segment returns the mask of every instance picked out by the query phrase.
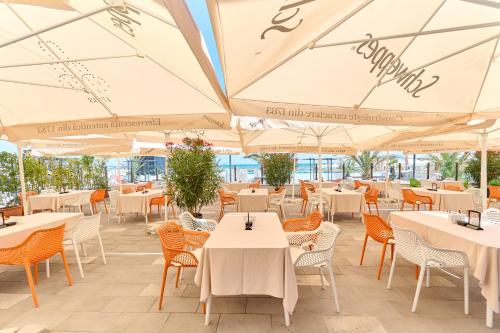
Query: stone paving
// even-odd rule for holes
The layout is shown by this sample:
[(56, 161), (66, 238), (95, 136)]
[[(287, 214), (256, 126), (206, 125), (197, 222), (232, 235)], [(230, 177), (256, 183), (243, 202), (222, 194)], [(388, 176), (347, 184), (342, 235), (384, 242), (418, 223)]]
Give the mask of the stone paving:
[[(36, 288), (41, 306), (34, 309), (24, 271), (19, 267), (0, 266), (0, 328), (37, 324), (48, 327), (51, 332), (301, 332), (454, 332), (486, 332), (499, 331), (500, 321), (496, 315), (494, 331), (485, 327), (485, 304), (475, 279), (471, 278), (470, 303), (470, 315), (464, 315), (462, 282), (442, 273), (434, 272), (431, 276), (431, 287), (423, 289), (416, 314), (410, 311), (416, 285), (415, 267), (402, 260), (398, 260), (392, 291), (386, 289), (390, 261), (388, 253), (381, 280), (375, 279), (381, 248), (380, 243), (369, 242), (363, 267), (359, 265), (364, 228), (358, 215), (352, 218), (351, 214), (335, 215), (335, 221), (342, 229), (334, 253), (334, 267), (341, 308), (340, 314), (336, 313), (330, 289), (322, 290), (317, 270), (298, 269), (299, 298), (288, 329), (284, 324), (281, 300), (270, 297), (214, 297), (211, 325), (206, 327), (199, 302), (199, 288), (193, 283), (195, 269), (186, 269), (178, 289), (173, 284), (175, 270), (169, 271), (163, 310), (159, 311), (157, 306), (162, 270), (162, 257), (158, 236), (147, 234), (144, 218), (130, 214), (125, 221), (118, 225), (116, 218), (107, 223), (107, 216), (103, 216), (102, 236), (107, 257), (107, 266), (102, 263), (96, 243), (92, 241), (87, 244), (88, 257), (84, 259), (85, 279), (80, 278), (72, 250), (67, 249), (74, 286), (68, 286), (60, 259), (51, 260), (51, 277), (47, 279), (43, 272)], [(286, 207), (287, 217), (299, 217), (299, 205)], [(218, 205), (203, 209), (205, 217), (217, 217)]]

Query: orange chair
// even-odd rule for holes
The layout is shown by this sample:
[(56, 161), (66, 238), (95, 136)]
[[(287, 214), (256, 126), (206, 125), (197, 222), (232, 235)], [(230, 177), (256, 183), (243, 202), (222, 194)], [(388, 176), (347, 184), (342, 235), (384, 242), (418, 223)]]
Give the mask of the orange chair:
[[(151, 220), (152, 216), (152, 206), (159, 206), (157, 207), (158, 213), (158, 217), (160, 217), (161, 206), (165, 206), (165, 196), (163, 195), (160, 197), (156, 197), (151, 199), (149, 205), (149, 217)], [(169, 195), (168, 200), (168, 206), (170, 206), (172, 211), (173, 217), (176, 217), (176, 214), (175, 209), (173, 205), (173, 201), (171, 197)]]
[(500, 186), (489, 185), (488, 188), (490, 193), (487, 204), (487, 208), (491, 207), (490, 206), (491, 201), (495, 202), (500, 201)]
[(222, 188), (218, 190), (220, 202), (220, 211), (219, 218), (220, 220), (223, 216), (225, 211), (225, 207), (228, 206), (236, 205), (236, 196), (232, 194), (228, 193), (226, 193)]
[(316, 192), (316, 186), (313, 184), (300, 180), (300, 193), (302, 200), (301, 213), (305, 215), (309, 202), (309, 196), (308, 191), (315, 192)]
[(272, 195), (279, 194), (286, 189), (285, 188), (284, 186), (281, 187), (278, 188), (278, 189), (268, 192), (268, 196)]
[(260, 188), (260, 184), (261, 182), (262, 181), (258, 180), (254, 182), (249, 184), (248, 187), (248, 188), (252, 189), (256, 189)]
[(140, 185), (135, 188), (135, 192), (141, 192), (145, 190), (146, 188), (145, 186), (141, 185)]
[(413, 190), (409, 189), (402, 189), (403, 198), (402, 199), (401, 210), (405, 209), (404, 208), (405, 203), (413, 204), (412, 205), (412, 209), (414, 210), (415, 209), (415, 205), (417, 205), (417, 210), (419, 210), (421, 204), (425, 205), (425, 204), (429, 205), (429, 210), (432, 210), (433, 202), (431, 197), (429, 196), (420, 195), (416, 194)]
[(126, 187), (122, 189), (122, 194), (129, 194), (134, 192), (134, 190), (133, 189), (129, 187)]
[(382, 252), (379, 266), (377, 276), (378, 281), (381, 275), (385, 257), (386, 248), (388, 244), (391, 246), (391, 260), (392, 262), (394, 251), (394, 238), (392, 229), (380, 216), (363, 213), (363, 218), (365, 226), (365, 236), (362, 251), (360, 262), (362, 266), (364, 257), (367, 241), (369, 237), (378, 242), (383, 244)]
[(285, 220), (283, 223), (283, 231), (287, 232), (310, 231), (315, 230), (319, 227), (321, 223), (323, 218), (322, 214), (318, 211), (313, 211), (308, 217), (304, 218), (297, 218)]
[(168, 222), (167, 224), (156, 230), (160, 238), (165, 261), (162, 278), (162, 283), (160, 293), (159, 306), (159, 310), (161, 310), (168, 268), (172, 266), (177, 267), (176, 283), (174, 287), (178, 288), (179, 277), (181, 268), (196, 267), (198, 266), (199, 255), (197, 251), (190, 251), (187, 249), (197, 249), (202, 248), (207, 239), (209, 238), (210, 234), (206, 232), (186, 230), (174, 222)]
[(96, 189), (92, 194), (90, 199), (92, 208), (92, 211), (94, 214), (98, 212), (97, 205), (100, 201), (104, 203), (105, 210), (108, 214), (108, 210), (107, 205), (105, 199), (106, 193), (106, 189)]
[(444, 189), (447, 190), (454, 191), (463, 192), (463, 188), (462, 190), (461, 186), (452, 184), (444, 184)]
[[(63, 246), (63, 242), (65, 226), (64, 224), (54, 228), (38, 230), (29, 235), (22, 243), (14, 247), (6, 248), (0, 248), (0, 264), (9, 265), (23, 265), (26, 272), (28, 283), (30, 287), (35, 308), (39, 306), (38, 299), (36, 294), (34, 285), (38, 282), (38, 263), (50, 258), (58, 253), (61, 255), (64, 265), (68, 282), (71, 287), (72, 281)], [(34, 279), (31, 271), (31, 264), (34, 264)]]
[(149, 181), (145, 184), (144, 188), (145, 186), (145, 189), (152, 189), (153, 185), (153, 182)]
[(370, 185), (368, 183), (364, 183), (358, 180), (354, 180), (354, 188), (356, 189), (358, 189), (362, 186), (366, 187), (368, 191), (370, 189)]
[(379, 190), (375, 188), (370, 189), (364, 193), (365, 199), (365, 201), (368, 207), (370, 213), (371, 215), (371, 204), (374, 204), (377, 212), (377, 215), (379, 215), (378, 202)]

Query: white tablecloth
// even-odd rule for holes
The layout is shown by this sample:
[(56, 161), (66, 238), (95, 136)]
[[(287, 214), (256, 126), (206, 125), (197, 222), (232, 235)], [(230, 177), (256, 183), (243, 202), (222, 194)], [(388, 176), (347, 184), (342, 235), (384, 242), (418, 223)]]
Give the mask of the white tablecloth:
[(379, 190), (381, 192), (385, 192), (386, 190), (386, 183), (385, 181), (381, 181), (363, 180), (360, 182), (366, 183), (370, 185), (370, 188), (375, 188)]
[(200, 301), (205, 303), (209, 295), (268, 295), (279, 298), (283, 298), (283, 308), (292, 314), (298, 297), (298, 289), (294, 269), (286, 236), (276, 213), (252, 213), (251, 216), (256, 216), (252, 231), (246, 231), (244, 220), (246, 214), (238, 213), (227, 213), (222, 219), (204, 246), (195, 277), (195, 283), (201, 287)]
[(118, 195), (117, 200), (117, 207), (116, 214), (133, 213), (139, 213), (145, 215), (149, 214), (149, 203), (152, 198), (158, 197), (162, 197), (163, 190), (154, 190), (150, 189), (147, 193), (137, 192), (126, 194), (122, 194)]
[(37, 195), (30, 196), (28, 199), (29, 209), (32, 213), (35, 210), (45, 210), (50, 209), (54, 212), (58, 210), (63, 205), (66, 200), (73, 201), (78, 199), (83, 193), (94, 192), (91, 190), (84, 190), (80, 191), (71, 191), (68, 193), (61, 194), (56, 192), (57, 193), (44, 193)]
[(440, 181), (429, 179), (428, 179), (421, 180), (421, 182), (422, 187), (425, 187), (432, 188), (432, 184), (435, 183), (437, 184), (438, 188), (440, 188), (444, 189), (444, 186), (447, 185), (457, 185), (464, 189), (463, 181), (461, 180), (446, 180)]
[(267, 211), (268, 207), (268, 189), (256, 189), (253, 194), (251, 189), (241, 189), (237, 196), (237, 210), (240, 212), (263, 212)]
[(433, 210), (449, 211), (460, 211), (464, 212), (468, 210), (473, 210), (475, 209), (473, 197), (472, 193), (468, 192), (463, 192), (453, 191), (438, 189), (438, 191), (432, 191), (425, 188), (411, 188), (416, 194), (421, 195), (430, 196), (433, 201)]
[(247, 189), (249, 184), (250, 183), (244, 182), (234, 182), (230, 183), (224, 183), (223, 186), (227, 188), (227, 189), (231, 191), (238, 192), (243, 189)]
[(135, 192), (137, 188), (137, 187), (141, 186), (145, 186), (146, 184), (146, 182), (141, 182), (139, 183), (125, 183), (121, 185), (122, 191), (125, 189), (130, 189)]
[(66, 229), (70, 229), (83, 215), (82, 213), (40, 213), (36, 214), (30, 215), (15, 218), (20, 220), (15, 226), (0, 228), (0, 248), (12, 247), (21, 243), (32, 233), (37, 230), (53, 228), (62, 224), (66, 224)]
[(499, 313), (499, 303), (498, 299), (499, 295), (500, 269), (500, 225), (494, 224), (481, 224), (485, 231), (476, 231), (450, 222), (447, 218), (447, 213), (437, 212), (391, 212), (391, 224), (408, 229), (414, 230), (428, 243), (436, 247), (458, 250), (466, 253), (468, 257), (471, 270), (474, 277), (478, 279), (482, 294), (486, 299), (488, 304), (495, 312)]
[(360, 213), (363, 209), (363, 202), (364, 204), (363, 194), (352, 190), (342, 189), (342, 192), (339, 192), (332, 188), (323, 189), (323, 198), (324, 202), (328, 203), (330, 212), (332, 213), (339, 212), (353, 212)]

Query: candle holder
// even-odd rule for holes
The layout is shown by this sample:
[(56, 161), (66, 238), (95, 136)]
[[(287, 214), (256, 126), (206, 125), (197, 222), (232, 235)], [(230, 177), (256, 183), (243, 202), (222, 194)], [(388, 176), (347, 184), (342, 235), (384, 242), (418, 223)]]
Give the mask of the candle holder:
[(253, 220), (250, 216), (248, 211), (247, 213), (247, 217), (245, 223), (245, 230), (253, 230)]
[[(466, 226), (471, 229), (476, 230), (484, 230), (481, 226), (481, 213), (478, 211), (473, 210), (469, 210), (468, 213), (468, 222)], [(474, 213), (477, 217), (477, 219), (472, 220)], [(474, 223), (470, 223), (473, 221), (474, 221)], [(477, 224), (475, 223), (477, 220)]]

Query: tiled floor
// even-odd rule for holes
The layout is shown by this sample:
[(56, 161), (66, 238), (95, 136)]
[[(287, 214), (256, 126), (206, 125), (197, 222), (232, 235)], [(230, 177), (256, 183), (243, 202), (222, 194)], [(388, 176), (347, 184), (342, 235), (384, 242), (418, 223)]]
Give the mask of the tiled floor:
[[(299, 299), (291, 319), (291, 327), (285, 328), (282, 313), (281, 300), (268, 297), (219, 297), (214, 300), (211, 326), (205, 327), (199, 304), (199, 289), (193, 282), (194, 270), (187, 270), (178, 289), (173, 286), (174, 271), (169, 272), (163, 311), (156, 310), (162, 269), (160, 244), (157, 236), (147, 235), (143, 218), (130, 215), (119, 226), (114, 219), (107, 224), (107, 216), (103, 218), (102, 235), (108, 263), (104, 266), (94, 241), (87, 244), (88, 257), (84, 265), (85, 279), (80, 278), (71, 249), (67, 251), (74, 283), (73, 287), (68, 287), (60, 259), (53, 259), (51, 265), (52, 275), (48, 280), (43, 273), (36, 288), (41, 306), (37, 310), (33, 307), (24, 272), (19, 268), (0, 266), (0, 328), (38, 323), (48, 326), (52, 332), (283, 332), (445, 332), (493, 332), (484, 326), (485, 305), (476, 281), (472, 278), (470, 315), (464, 315), (461, 281), (437, 272), (431, 276), (431, 288), (424, 288), (416, 314), (410, 310), (416, 284), (414, 267), (402, 260), (398, 261), (393, 290), (386, 290), (390, 262), (388, 253), (381, 280), (376, 280), (376, 272), (381, 248), (379, 244), (370, 241), (363, 266), (359, 266), (360, 252), (365, 229), (357, 216), (353, 219), (348, 214), (335, 216), (342, 230), (335, 250), (334, 261), (341, 312), (336, 314), (330, 289), (322, 290), (317, 271), (297, 270), (299, 287)], [(299, 206), (287, 206), (287, 217), (298, 217)], [(218, 206), (204, 208), (205, 217), (216, 217)], [(495, 322), (497, 332), (500, 327), (498, 315)], [(133, 255), (135, 251), (143, 255)]]

